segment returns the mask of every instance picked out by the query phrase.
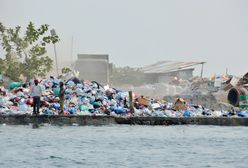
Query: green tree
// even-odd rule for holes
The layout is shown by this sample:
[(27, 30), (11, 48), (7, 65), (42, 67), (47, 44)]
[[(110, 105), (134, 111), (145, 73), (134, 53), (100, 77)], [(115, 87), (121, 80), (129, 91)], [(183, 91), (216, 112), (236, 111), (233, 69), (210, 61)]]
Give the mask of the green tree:
[(53, 62), (51, 58), (46, 55), (46, 45), (50, 43), (56, 44), (59, 40), (59, 37), (56, 35), (47, 35), (49, 25), (45, 24), (40, 26), (41, 27), (36, 28), (32, 22), (29, 23), (24, 34), (21, 33), (21, 27), (17, 26), (14, 28), (6, 28), (0, 21), (0, 38), (1, 44), (3, 48), (6, 53), (5, 58), (0, 60), (0, 69), (3, 74), (9, 77), (13, 80), (19, 80), (22, 74), (28, 80), (36, 76), (40, 76), (42, 77), (46, 75), (52, 68)]
[(67, 67), (63, 67), (62, 69), (62, 73), (65, 74), (72, 71), (71, 69)]

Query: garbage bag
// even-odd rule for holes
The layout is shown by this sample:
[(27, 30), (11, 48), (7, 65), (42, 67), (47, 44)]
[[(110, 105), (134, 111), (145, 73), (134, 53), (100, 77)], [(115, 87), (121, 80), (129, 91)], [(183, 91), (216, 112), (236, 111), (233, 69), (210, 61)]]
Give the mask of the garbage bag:
[(79, 107), (80, 111), (88, 111), (93, 109), (93, 108), (89, 106), (82, 105)]
[(78, 111), (74, 108), (72, 107), (68, 107), (64, 109), (71, 114), (73, 114), (77, 112)]
[(33, 103), (33, 98), (28, 98), (26, 102), (27, 105), (32, 105)]
[(117, 107), (112, 106), (111, 108), (110, 106), (110, 110), (115, 112), (117, 114), (127, 113), (128, 109), (127, 108), (119, 107), (121, 106)]
[(22, 97), (19, 101), (19, 105), (22, 105), (26, 103), (26, 100), (23, 98)]
[(248, 117), (248, 111), (242, 111), (236, 114), (239, 116), (240, 117)]
[(95, 108), (99, 108), (101, 105), (101, 103), (97, 101), (96, 101), (92, 103), (93, 107)]
[(154, 103), (150, 105), (152, 106), (151, 107), (156, 110), (162, 107), (161, 106), (159, 103)]
[(82, 95), (80, 96), (84, 95), (84, 91), (80, 88), (77, 88), (76, 90), (76, 94), (78, 95)]
[(53, 103), (52, 107), (53, 105), (53, 109), (54, 108), (58, 110), (60, 108), (60, 104), (58, 103)]
[(2, 98), (4, 97), (0, 97), (0, 108), (5, 107), (5, 103), (6, 104), (4, 99)]
[(51, 104), (47, 101), (41, 101), (41, 105), (47, 107), (51, 106), (49, 105)]
[(20, 91), (18, 91), (16, 95), (16, 96), (20, 97), (24, 97), (24, 93)]
[(191, 116), (191, 112), (189, 110), (185, 110), (183, 114), (183, 117), (190, 117)]
[(11, 110), (18, 111), (19, 109), (19, 107), (17, 106), (9, 106), (10, 111)]
[(74, 82), (70, 80), (70, 81), (67, 82), (67, 85), (70, 87), (74, 87), (75, 85), (75, 83)]
[(66, 82), (71, 81), (73, 81), (75, 85), (76, 84), (81, 84), (82, 83), (79, 78), (75, 77), (71, 78)]
[(53, 111), (47, 108), (48, 109), (45, 109), (43, 113), (46, 115), (53, 115), (54, 114)]
[(26, 104), (23, 104), (19, 106), (19, 111), (23, 112), (27, 112), (28, 108)]
[(12, 82), (12, 84), (11, 82), (9, 86), (10, 90), (11, 90), (15, 88), (21, 87), (23, 84), (22, 82)]

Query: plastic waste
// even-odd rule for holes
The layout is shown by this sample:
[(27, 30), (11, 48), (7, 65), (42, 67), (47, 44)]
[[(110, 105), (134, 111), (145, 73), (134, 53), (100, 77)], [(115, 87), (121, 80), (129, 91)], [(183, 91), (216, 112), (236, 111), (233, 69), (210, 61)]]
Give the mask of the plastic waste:
[(29, 109), (28, 108), (26, 104), (23, 104), (19, 106), (19, 111), (24, 112), (25, 112)]
[(12, 82), (12, 84), (11, 82), (9, 86), (10, 90), (11, 90), (15, 88), (21, 87), (23, 84), (22, 82)]
[(67, 82), (67, 85), (70, 87), (74, 87), (75, 85), (75, 83), (74, 82), (70, 80), (70, 81)]
[(189, 110), (185, 110), (183, 114), (184, 117), (190, 117), (191, 116), (191, 112)]
[(77, 110), (75, 108), (71, 107), (66, 107), (65, 110), (71, 114), (73, 114), (77, 112)]
[(93, 109), (93, 107), (84, 105), (81, 105), (80, 107), (80, 111), (88, 111)]
[(240, 117), (248, 117), (248, 111), (240, 111), (242, 112), (238, 112), (237, 115)]
[(53, 103), (52, 107), (57, 110), (60, 108), (60, 104), (58, 103)]

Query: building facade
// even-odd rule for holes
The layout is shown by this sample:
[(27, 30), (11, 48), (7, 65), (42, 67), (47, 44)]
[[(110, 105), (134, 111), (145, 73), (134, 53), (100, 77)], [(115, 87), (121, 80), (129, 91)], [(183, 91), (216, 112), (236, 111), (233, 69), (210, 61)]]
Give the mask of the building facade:
[(95, 81), (101, 84), (108, 84), (109, 82), (109, 57), (108, 55), (94, 54), (78, 54), (78, 57), (75, 63), (75, 70), (79, 72), (79, 78), (82, 80), (86, 80)]

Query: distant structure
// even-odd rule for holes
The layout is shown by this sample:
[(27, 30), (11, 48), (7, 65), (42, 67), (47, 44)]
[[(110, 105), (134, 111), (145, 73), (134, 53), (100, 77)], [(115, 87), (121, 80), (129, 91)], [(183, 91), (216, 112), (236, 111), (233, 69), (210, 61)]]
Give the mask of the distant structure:
[(190, 62), (170, 61), (158, 61), (160, 62), (143, 67), (142, 69), (145, 74), (145, 79), (147, 82), (148, 83), (167, 83), (174, 79), (176, 77), (179, 79), (187, 80), (192, 79), (193, 75), (194, 68), (191, 68), (196, 65), (202, 64), (202, 69), (205, 62)]
[(94, 81), (96, 81), (101, 84), (108, 84), (109, 82), (109, 57), (108, 55), (94, 54), (78, 54), (78, 57), (75, 63), (75, 70), (78, 71), (79, 71), (79, 75), (80, 79)]

